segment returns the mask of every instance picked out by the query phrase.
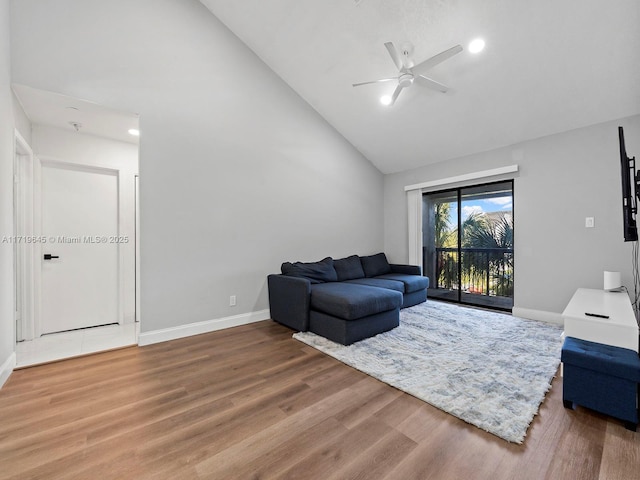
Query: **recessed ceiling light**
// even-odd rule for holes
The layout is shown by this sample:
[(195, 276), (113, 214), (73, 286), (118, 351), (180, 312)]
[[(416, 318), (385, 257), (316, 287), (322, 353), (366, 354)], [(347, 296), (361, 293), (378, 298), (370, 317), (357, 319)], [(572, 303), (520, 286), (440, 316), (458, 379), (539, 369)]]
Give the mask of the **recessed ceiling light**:
[(128, 132), (131, 135), (136, 136), (140, 136), (140, 134), (139, 130), (135, 129), (129, 129)]
[(485, 46), (485, 42), (483, 39), (479, 38), (475, 39), (470, 43), (468, 48), (471, 53), (478, 53), (483, 50)]
[(391, 96), (387, 95), (385, 95), (380, 98), (380, 102), (384, 105), (390, 105), (392, 100)]

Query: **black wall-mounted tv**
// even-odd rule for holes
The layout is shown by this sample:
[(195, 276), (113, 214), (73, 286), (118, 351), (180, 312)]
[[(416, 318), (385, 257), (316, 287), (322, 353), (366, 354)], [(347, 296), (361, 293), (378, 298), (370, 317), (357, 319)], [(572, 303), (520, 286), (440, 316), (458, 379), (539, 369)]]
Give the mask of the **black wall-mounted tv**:
[(638, 187), (638, 179), (635, 169), (635, 157), (630, 158), (627, 156), (624, 137), (623, 126), (618, 126), (620, 154), (622, 189), (623, 223), (624, 233), (624, 242), (638, 241), (638, 234), (635, 216), (637, 212), (637, 207), (635, 195), (638, 194), (640, 199), (640, 191)]

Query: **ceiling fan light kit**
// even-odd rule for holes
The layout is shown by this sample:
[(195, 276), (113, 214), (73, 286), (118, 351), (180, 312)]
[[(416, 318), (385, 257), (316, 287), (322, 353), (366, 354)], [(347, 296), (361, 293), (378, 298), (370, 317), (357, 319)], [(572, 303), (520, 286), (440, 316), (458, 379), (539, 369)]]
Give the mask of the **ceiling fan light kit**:
[(398, 85), (404, 88), (408, 87), (413, 83), (414, 79), (414, 75), (410, 73), (402, 73), (398, 78)]
[(353, 87), (396, 80), (397, 84), (392, 96), (384, 96), (379, 100), (385, 105), (393, 105), (397, 99), (402, 90), (411, 86), (416, 79), (419, 84), (436, 90), (446, 94), (448, 87), (424, 75), (427, 71), (464, 50), (459, 44), (450, 48), (424, 61), (417, 65), (414, 65), (410, 55), (413, 53), (413, 45), (407, 42), (402, 43), (400, 52), (391, 41), (384, 44), (399, 73), (398, 77), (391, 77), (372, 81), (357, 83), (353, 84)]

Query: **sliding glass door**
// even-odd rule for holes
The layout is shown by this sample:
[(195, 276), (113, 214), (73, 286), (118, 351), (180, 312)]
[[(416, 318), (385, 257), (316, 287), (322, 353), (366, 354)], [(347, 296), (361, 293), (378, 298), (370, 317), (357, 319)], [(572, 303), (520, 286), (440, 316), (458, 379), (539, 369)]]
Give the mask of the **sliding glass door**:
[(513, 257), (513, 181), (501, 182), (423, 194), (423, 270), (430, 279), (429, 295), (434, 298), (506, 310), (511, 310), (513, 303), (514, 264)]
[(460, 279), (460, 267), (459, 262), (460, 254), (458, 233), (459, 203), (457, 190), (450, 190), (423, 195), (423, 269), (424, 275), (430, 278), (430, 287), (427, 295), (437, 298), (455, 301), (459, 301)]

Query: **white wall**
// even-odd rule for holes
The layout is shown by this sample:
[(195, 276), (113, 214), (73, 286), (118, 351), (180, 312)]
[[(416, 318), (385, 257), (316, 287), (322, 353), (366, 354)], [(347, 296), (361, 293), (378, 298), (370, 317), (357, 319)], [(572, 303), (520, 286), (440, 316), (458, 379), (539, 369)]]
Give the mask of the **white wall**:
[[(0, 236), (13, 235), (13, 147), (14, 131), (12, 96), (10, 88), (9, 16), (9, 0), (0, 0)], [(6, 381), (15, 364), (14, 344), (15, 338), (13, 274), (14, 274), (12, 245), (0, 242), (0, 387)]]
[(33, 125), (32, 130), (33, 134), (32, 147), (34, 154), (41, 159), (55, 160), (64, 162), (119, 170), (119, 210), (121, 230), (119, 234), (129, 237), (130, 242), (121, 244), (123, 265), (122, 299), (125, 322), (135, 321), (135, 245), (134, 241), (135, 203), (135, 176), (138, 172), (138, 145), (41, 125)]
[[(12, 49), (14, 82), (97, 102), (110, 107), (140, 114), (141, 139), (140, 158), (142, 331), (146, 332), (268, 309), (266, 277), (286, 260), (316, 260), (328, 255), (369, 254), (383, 249), (383, 177), (377, 170), (196, 0), (19, 0), (12, 7)], [(229, 295), (237, 295), (237, 307), (229, 307)]]
[[(521, 168), (514, 181), (515, 251), (515, 282), (514, 303), (517, 308), (561, 313), (577, 287), (602, 288), (604, 270), (622, 271), (624, 285), (632, 286), (631, 244), (623, 242), (620, 173), (617, 125), (624, 126), (628, 155), (640, 158), (640, 115), (537, 139), (508, 147), (392, 175), (385, 176), (385, 249), (393, 261), (406, 261), (408, 257), (407, 206), (404, 186), (518, 163)], [(595, 217), (595, 229), (585, 229), (586, 216)], [(482, 179), (479, 184), (491, 179)]]

